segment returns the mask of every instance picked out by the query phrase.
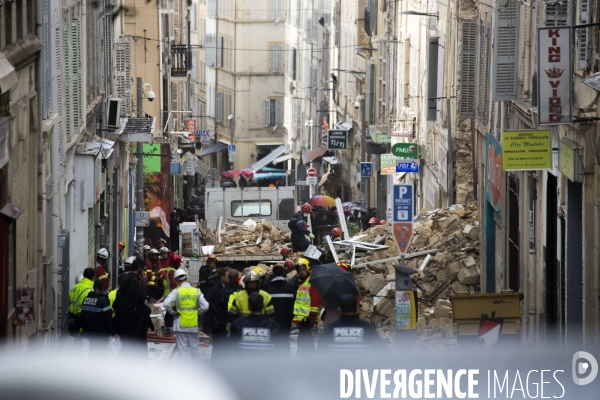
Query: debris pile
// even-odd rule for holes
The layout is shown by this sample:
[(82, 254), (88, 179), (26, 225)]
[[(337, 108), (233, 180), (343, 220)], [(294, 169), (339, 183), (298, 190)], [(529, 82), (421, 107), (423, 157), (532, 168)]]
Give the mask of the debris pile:
[[(410, 277), (419, 292), (418, 317), (417, 324), (418, 340), (424, 341), (446, 340), (454, 337), (452, 330), (452, 306), (449, 300), (451, 295), (459, 293), (475, 293), (480, 291), (479, 232), (477, 209), (477, 203), (473, 202), (463, 206), (458, 204), (446, 209), (440, 209), (424, 213), (418, 216), (415, 222), (411, 244), (405, 260), (406, 265), (419, 271)], [(386, 260), (399, 255), (397, 248), (391, 233), (391, 225), (374, 227), (360, 241), (369, 242), (384, 239), (388, 249), (375, 252), (370, 259), (364, 258), (358, 260), (352, 271), (355, 275), (361, 294), (361, 318), (374, 323), (385, 336), (392, 338), (395, 334), (395, 271), (392, 264), (399, 263), (398, 259)]]
[(270, 222), (266, 220), (257, 221), (249, 219), (241, 223), (232, 222), (228, 219), (221, 231), (221, 238), (225, 246), (225, 255), (270, 255), (279, 254), (281, 247), (290, 241), (290, 231), (281, 231)]

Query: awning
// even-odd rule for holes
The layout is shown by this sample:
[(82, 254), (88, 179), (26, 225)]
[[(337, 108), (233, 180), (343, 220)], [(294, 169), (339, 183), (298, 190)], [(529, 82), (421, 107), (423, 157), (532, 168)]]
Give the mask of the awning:
[(201, 153), (200, 156), (203, 156), (223, 151), (227, 149), (228, 145), (220, 142), (213, 145), (203, 148)]
[(348, 130), (352, 129), (352, 124), (346, 121), (342, 121), (344, 122), (336, 123), (335, 126), (336, 128), (344, 130)]
[(598, 91), (600, 91), (600, 73), (596, 73), (596, 74), (589, 75), (589, 76), (583, 79), (582, 80), (583, 83), (593, 88)]
[(302, 157), (302, 162), (303, 164), (307, 164), (319, 157), (320, 157), (327, 152), (327, 148), (323, 147), (319, 147), (303, 154)]
[(323, 160), (327, 162), (332, 165), (339, 164), (339, 160), (334, 156), (330, 157), (323, 157)]
[(275, 179), (288, 177), (287, 176), (287, 174), (283, 172), (269, 172), (265, 173), (256, 173), (253, 178), (255, 180)]
[(291, 153), (286, 153), (279, 157), (275, 158), (272, 162), (273, 164), (277, 164), (291, 159), (292, 157), (293, 159), (293, 154)]
[(210, 168), (210, 167), (203, 162), (196, 155), (195, 162), (195, 172), (202, 176), (202, 177), (206, 178), (208, 172)]
[(283, 154), (285, 151), (285, 146), (281, 145), (264, 157), (251, 166), (250, 169), (254, 171), (257, 171), (261, 169), (270, 163), (276, 158)]
[(13, 87), (18, 83), (18, 79), (17, 75), (13, 66), (3, 53), (0, 53), (0, 94), (4, 93)]
[(5, 216), (14, 220), (17, 220), (24, 211), (23, 209), (15, 205), (8, 203), (7, 202), (0, 210), (0, 214), (5, 215)]
[(259, 142), (261, 143), (256, 143), (254, 144), (258, 147), (269, 147), (276, 148), (279, 146), (283, 145), (283, 143), (281, 142)]

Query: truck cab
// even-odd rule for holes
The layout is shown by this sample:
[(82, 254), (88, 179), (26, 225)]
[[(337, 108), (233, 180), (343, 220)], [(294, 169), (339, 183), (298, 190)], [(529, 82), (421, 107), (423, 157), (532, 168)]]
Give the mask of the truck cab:
[(275, 226), (280, 229), (286, 228), (288, 222), (292, 217), (296, 210), (295, 186), (285, 186), (283, 187), (259, 187), (237, 188), (207, 188), (205, 194), (205, 218), (209, 229), (215, 229), (218, 217), (241, 219), (264, 219), (269, 221)]

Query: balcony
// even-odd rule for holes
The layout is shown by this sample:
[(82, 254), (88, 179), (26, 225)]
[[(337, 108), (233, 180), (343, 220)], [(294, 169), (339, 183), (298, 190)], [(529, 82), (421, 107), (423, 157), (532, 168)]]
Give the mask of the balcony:
[(171, 48), (171, 58), (172, 62), (171, 69), (171, 77), (186, 77), (188, 69), (188, 57), (187, 59), (188, 52), (188, 48), (186, 44), (180, 45), (174, 45), (174, 44), (170, 46)]

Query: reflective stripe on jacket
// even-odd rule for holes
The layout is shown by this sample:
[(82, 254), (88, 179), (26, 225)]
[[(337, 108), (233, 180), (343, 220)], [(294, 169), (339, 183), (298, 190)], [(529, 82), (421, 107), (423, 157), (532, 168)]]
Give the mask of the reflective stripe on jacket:
[(164, 268), (162, 273), (161, 275), (163, 280), (164, 294), (165, 297), (169, 295), (169, 293), (175, 288), (171, 289), (171, 283), (169, 277), (169, 275), (172, 270), (173, 274), (176, 270), (176, 269), (172, 267), (168, 267)]
[(184, 328), (198, 327), (198, 305), (197, 307), (198, 298), (201, 293), (199, 289), (191, 287), (180, 287), (176, 297), (176, 303), (177, 311), (180, 315), (180, 326)]

